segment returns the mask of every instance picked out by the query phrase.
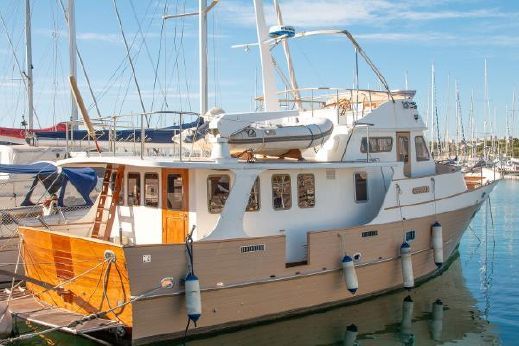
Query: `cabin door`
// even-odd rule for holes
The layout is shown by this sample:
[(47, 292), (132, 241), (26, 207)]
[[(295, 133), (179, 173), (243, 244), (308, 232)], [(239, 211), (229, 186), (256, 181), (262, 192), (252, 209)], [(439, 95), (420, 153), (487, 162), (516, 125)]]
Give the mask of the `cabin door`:
[(188, 206), (189, 202), (188, 195), (189, 188), (188, 175), (188, 171), (179, 169), (163, 169), (162, 174), (162, 208), (163, 212), (162, 223), (163, 227), (162, 232), (162, 240), (164, 244), (184, 243), (187, 235), (188, 223)]
[(411, 164), (409, 155), (410, 151), (410, 132), (397, 132), (396, 136), (397, 138), (397, 161), (404, 162), (404, 175), (410, 176), (411, 172)]

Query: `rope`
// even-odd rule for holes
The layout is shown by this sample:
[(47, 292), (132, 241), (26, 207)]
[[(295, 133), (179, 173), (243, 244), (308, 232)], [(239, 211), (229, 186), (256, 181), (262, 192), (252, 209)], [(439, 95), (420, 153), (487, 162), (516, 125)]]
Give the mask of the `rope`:
[[(56, 290), (68, 284), (89, 273), (98, 268), (98, 267), (111, 260), (112, 259), (106, 259), (101, 262), (97, 264), (93, 267), (67, 280), (63, 281), (52, 287), (49, 287), (40, 292), (34, 293), (34, 296), (39, 296), (47, 292), (52, 290)], [(16, 300), (25, 298), (25, 296), (21, 296), (23, 297), (13, 298), (13, 300)]]
[(396, 190), (397, 196), (396, 196), (401, 220), (402, 226), (402, 235), (404, 238), (405, 234), (405, 219), (403, 216), (403, 214), (400, 199), (401, 189), (399, 185), (397, 183), (396, 185)]
[[(146, 113), (146, 110), (143, 101), (141, 92), (136, 75), (135, 67), (131, 55), (130, 50), (123, 27), (120, 15), (118, 9), (117, 5), (116, 0), (113, 0), (113, 2), (114, 8), (119, 25), (123, 40), (127, 52), (127, 56), (132, 71), (132, 75), (136, 86), (139, 97), (141, 107), (143, 112)], [(147, 117), (146, 119), (148, 127), (149, 125), (149, 121)]]
[[(15, 278), (13, 275), (11, 282), (11, 289), (10, 289), (8, 297), (6, 301), (6, 306), (0, 318), (0, 323), (4, 319), (6, 315), (9, 311), (9, 305), (12, 300), (12, 296), (14, 291), (15, 285)], [(21, 257), (21, 247), (22, 239), (20, 236), (20, 241), (19, 243), (17, 259), (14, 272), (16, 274), (18, 271), (19, 266)]]
[(437, 221), (437, 210), (436, 193), (436, 185), (435, 180), (436, 179), (432, 178), (431, 179), (433, 191), (434, 207), (434, 211), (435, 221)]

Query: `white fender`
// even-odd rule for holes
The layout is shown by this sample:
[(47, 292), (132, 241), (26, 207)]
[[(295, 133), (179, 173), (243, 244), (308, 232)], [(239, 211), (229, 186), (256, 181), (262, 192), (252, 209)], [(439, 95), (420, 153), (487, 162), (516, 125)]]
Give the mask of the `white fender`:
[(346, 329), (346, 330), (343, 341), (343, 345), (346, 346), (356, 346), (357, 344), (357, 340), (356, 340), (358, 333), (358, 329), (356, 325), (354, 324), (350, 324)]
[(202, 310), (201, 305), (201, 297), (199, 281), (197, 277), (194, 274), (190, 273), (185, 277), (185, 288), (186, 306), (187, 314), (189, 319), (196, 323), (199, 318), (200, 318)]
[(412, 344), (412, 340), (414, 340), (414, 335), (412, 331), (412, 322), (414, 306), (414, 303), (411, 297), (409, 295), (404, 298), (402, 308), (402, 318), (400, 326), (401, 330), (400, 329), (401, 334), (404, 344)]
[(409, 289), (414, 288), (414, 277), (412, 264), (411, 249), (409, 243), (405, 242), (401, 245), (400, 249), (402, 268), (402, 272), (403, 278), (404, 288)]
[(444, 313), (442, 300), (438, 299), (432, 304), (432, 316), (431, 329), (432, 339), (435, 341), (441, 341), (441, 339), (443, 328), (443, 319)]
[(349, 291), (353, 294), (355, 294), (358, 288), (358, 280), (353, 260), (350, 256), (346, 255), (345, 255), (342, 260), (343, 274), (346, 286), (348, 290)]
[(432, 226), (432, 236), (431, 234), (432, 241), (432, 245), (433, 251), (434, 261), (438, 268), (442, 266), (443, 262), (443, 233), (441, 224), (437, 222), (435, 222)]

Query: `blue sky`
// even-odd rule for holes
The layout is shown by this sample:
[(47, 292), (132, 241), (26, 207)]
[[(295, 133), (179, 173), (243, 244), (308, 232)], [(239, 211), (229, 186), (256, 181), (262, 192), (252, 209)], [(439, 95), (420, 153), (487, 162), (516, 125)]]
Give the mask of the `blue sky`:
[[(466, 0), (451, 1), (327, 0), (280, 0), (285, 23), (293, 25), (300, 31), (329, 28), (345, 28), (352, 32), (385, 76), (392, 89), (404, 88), (406, 71), (410, 88), (417, 90), (417, 100), (425, 119), (430, 89), (430, 65), (435, 62), (440, 120), (443, 124), (449, 108), (449, 133), (454, 134), (454, 80), (458, 81), (461, 91), (461, 105), (466, 124), (468, 116), (470, 92), (474, 90), (477, 131), (483, 130), (483, 59), (488, 60), (489, 86), (492, 112), (495, 107), (498, 134), (505, 134), (505, 106), (511, 107), (513, 90), (519, 91), (519, 35), (519, 3), (512, 1), (492, 1)], [(125, 33), (129, 41), (146, 110), (173, 109), (198, 111), (197, 36), (197, 17), (162, 21), (164, 11), (171, 14), (196, 10), (196, 1), (171, 0), (165, 1), (117, 0)], [(221, 0), (209, 15), (210, 105), (217, 105), (228, 111), (249, 111), (255, 90), (260, 88), (257, 50), (230, 49), (233, 44), (254, 42), (256, 38), (252, 0)], [(141, 107), (127, 59), (112, 0), (76, 0), (76, 15), (78, 44), (103, 115), (141, 111)], [(68, 88), (67, 31), (59, 0), (32, 0), (33, 56), (36, 110), (42, 126), (67, 119), (70, 101)], [(300, 86), (352, 87), (353, 82), (354, 54), (349, 43), (337, 38), (316, 37), (290, 42)], [(0, 27), (0, 76), (1, 126), (18, 126), (25, 109), (23, 87), (4, 30)], [(0, 8), (19, 60), (24, 63), (23, 38), (23, 0), (2, 0)], [(377, 86), (374, 76), (361, 63), (360, 87)], [(88, 104), (92, 103), (78, 63), (80, 88)], [(265, 1), (268, 23), (275, 24), (271, 1)], [(282, 61), (279, 46), (274, 53)]]

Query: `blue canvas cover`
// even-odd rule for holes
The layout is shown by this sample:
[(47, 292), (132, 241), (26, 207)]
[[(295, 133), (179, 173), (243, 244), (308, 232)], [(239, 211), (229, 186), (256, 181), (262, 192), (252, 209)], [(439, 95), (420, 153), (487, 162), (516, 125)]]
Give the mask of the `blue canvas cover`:
[(32, 187), (26, 197), (22, 205), (31, 205), (30, 201), (31, 193), (34, 187), (39, 181), (43, 183), (47, 189), (54, 189), (55, 183), (60, 184), (60, 194), (58, 200), (58, 205), (63, 206), (64, 193), (66, 186), (69, 181), (73, 185), (83, 198), (87, 206), (93, 204), (89, 196), (92, 191), (95, 187), (97, 182), (97, 175), (95, 170), (91, 168), (63, 168), (60, 175), (58, 177), (58, 169), (52, 162), (37, 162), (30, 164), (18, 164), (14, 165), (4, 164), (0, 164), (0, 173), (19, 174), (28, 174), (35, 175), (35, 179)]

